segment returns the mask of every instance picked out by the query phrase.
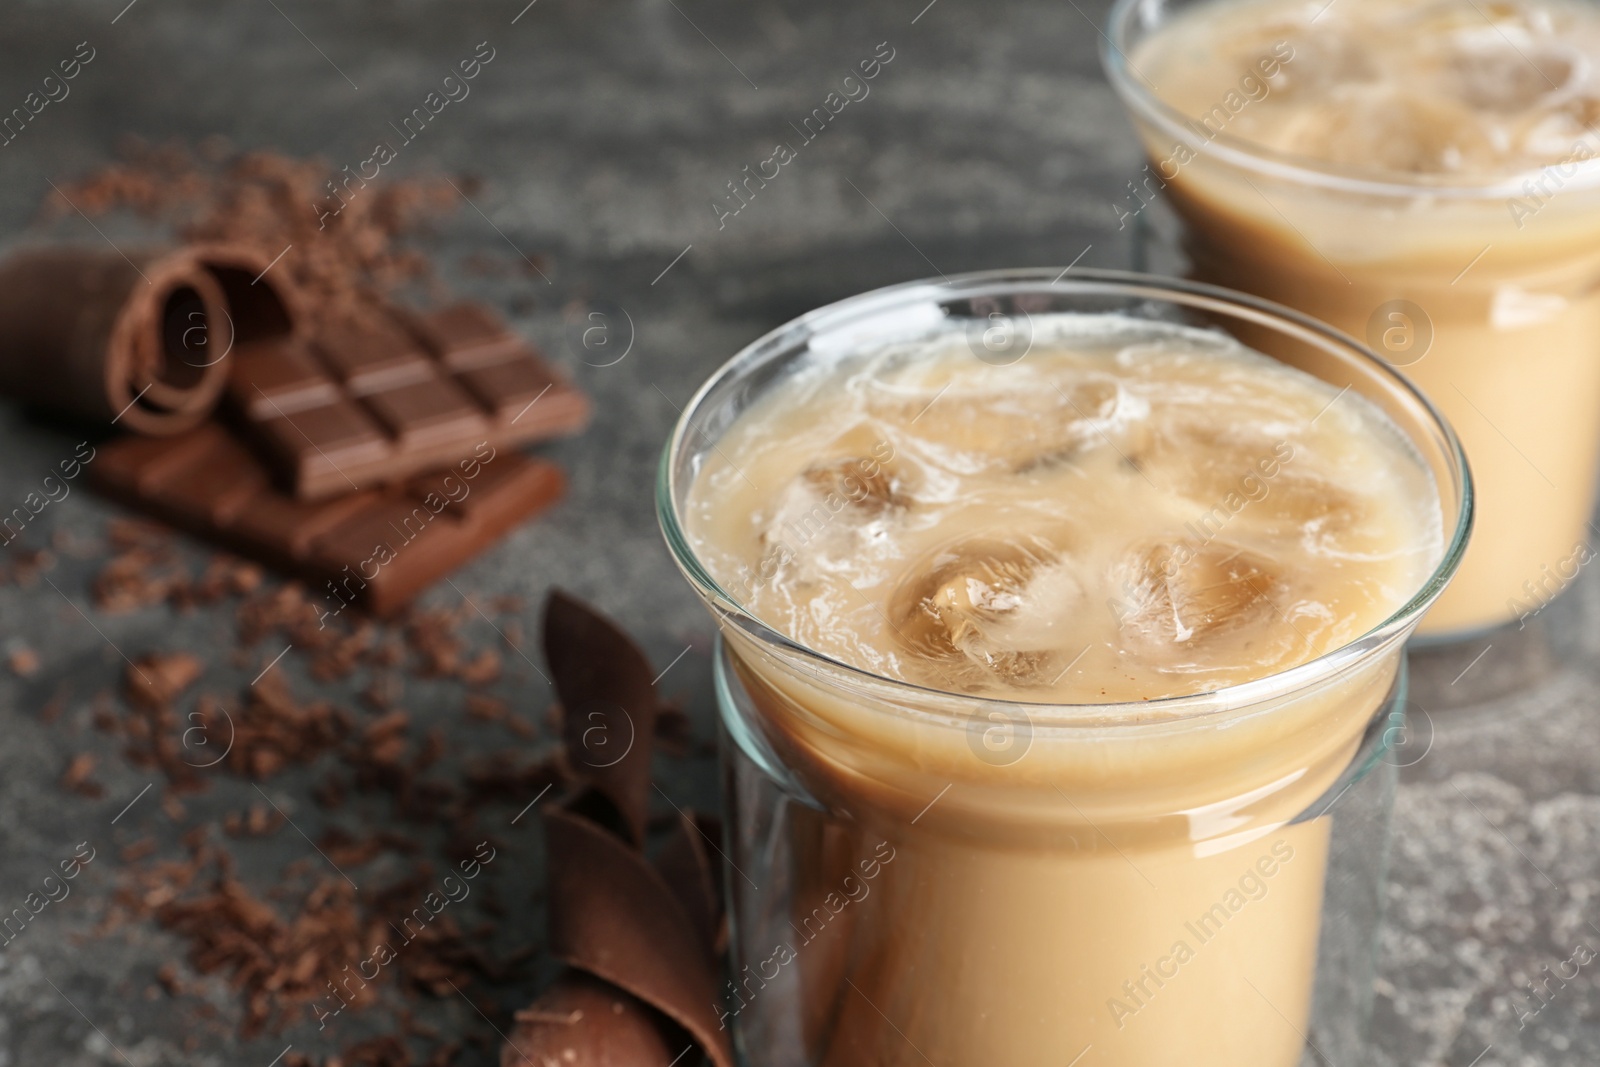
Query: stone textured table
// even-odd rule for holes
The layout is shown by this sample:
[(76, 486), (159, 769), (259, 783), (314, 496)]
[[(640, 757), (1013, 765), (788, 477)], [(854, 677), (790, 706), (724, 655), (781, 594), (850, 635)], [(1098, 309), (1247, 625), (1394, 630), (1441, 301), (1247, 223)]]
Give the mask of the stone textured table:
[[(586, 437), (549, 448), (573, 476), (568, 501), (456, 576), (466, 595), (521, 594), (530, 634), (541, 595), (555, 582), (599, 604), (637, 632), (704, 740), (714, 735), (708, 691), (710, 627), (659, 543), (650, 493), (657, 454), (677, 411), (703, 376), (749, 339), (802, 310), (869, 287), (918, 276), (1011, 265), (1131, 266), (1134, 244), (1117, 221), (1139, 153), (1095, 60), (1103, 2), (979, 4), (969, 0), (718, 4), (703, 0), (504, 0), (464, 2), (43, 0), (8, 4), (0, 17), (0, 114), (20, 105), (55, 63), (89, 41), (93, 62), (0, 153), (0, 234), (8, 244), (35, 238), (35, 208), (49, 188), (109, 159), (119, 136), (197, 140), (206, 135), (355, 166), (483, 40), (496, 54), (465, 99), (450, 105), (389, 165), (395, 175), (476, 174), (484, 185), (429, 241), (453, 285), (503, 306), (595, 396), (599, 416)], [(1600, 1063), (1600, 996), (1588, 967), (1540, 1009), (1525, 983), (1600, 940), (1600, 797), (1594, 705), (1600, 581), (1588, 571), (1526, 630), (1417, 658), (1412, 695), (1418, 714), (1399, 791), (1374, 1023), (1384, 1065), (1571, 1065)], [(32, 647), (43, 667), (27, 680), (0, 670), (0, 904), (10, 909), (80, 840), (94, 841), (98, 855), (73, 892), (0, 950), (0, 1064), (267, 1064), (287, 1045), (320, 1057), (366, 1032), (358, 1015), (334, 1036), (307, 1025), (247, 1043), (232, 1038), (234, 1007), (220, 980), (200, 985), (222, 1019), (199, 1025), (191, 1001), (149, 994), (157, 966), (180, 955), (178, 943), (144, 923), (94, 939), (119, 873), (118, 847), (145, 834), (172, 850), (178, 829), (148, 796), (111, 824), (150, 780), (89, 725), (92, 694), (115, 685), (127, 655), (183, 646), (233, 648), (227, 609), (101, 615), (88, 606), (95, 548), (114, 509), (80, 489), (39, 517), (30, 544), (57, 530), (71, 535), (45, 585), (0, 587), (0, 652)], [(726, 184), (766, 158), (855, 66), (881, 49), (892, 54), (865, 98), (850, 104), (735, 215)], [(20, 501), (77, 439), (0, 408), (0, 502)], [(539, 835), (532, 820), (503, 829), (510, 853), (496, 876), (516, 907), (502, 934), (510, 944), (539, 939)], [(715, 805), (715, 767), (703, 756), (659, 762), (662, 787), (678, 804)], [(418, 719), (464, 735), (456, 688), (408, 683), (404, 705)], [(240, 848), (243, 869), (265, 876), (310, 853), (305, 839), (286, 830)], [(609, 366), (569, 341), (568, 320), (594, 307), (604, 311), (621, 361)], [(256, 799), (248, 782), (223, 777), (188, 802), (190, 822), (219, 817)], [(70, 755), (85, 748), (100, 754), (101, 801), (68, 796), (55, 783)], [(323, 825), (302, 773), (274, 778), (269, 790), (313, 837)], [(551, 696), (532, 668), (511, 654), (498, 692), (537, 713)], [(473, 252), (517, 265), (524, 254), (546, 256), (549, 281), (515, 270), (484, 278), (461, 267)], [(430, 1008), (436, 1026), (494, 1037), (483, 1016), (461, 999)], [(246, 685), (266, 654), (207, 674), (212, 688)], [(500, 1023), (536, 989), (546, 965), (521, 988), (497, 991)], [(97, 243), (89, 223), (69, 217), (49, 233)], [(65, 713), (47, 725), (38, 712), (69, 681)], [(461, 595), (443, 585), (426, 602), (448, 607)], [(305, 665), (290, 655), (285, 670), (306, 689)]]

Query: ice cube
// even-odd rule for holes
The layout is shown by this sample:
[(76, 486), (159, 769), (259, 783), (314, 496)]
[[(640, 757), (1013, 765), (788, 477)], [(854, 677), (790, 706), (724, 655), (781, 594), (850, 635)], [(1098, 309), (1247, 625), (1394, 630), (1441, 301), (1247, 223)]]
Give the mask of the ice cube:
[(1215, 540), (1204, 544), (1175, 540), (1155, 543), (1134, 550), (1115, 571), (1123, 594), (1117, 612), (1125, 647), (1134, 654), (1176, 669), (1191, 667), (1231, 639), (1247, 640), (1263, 636), (1270, 622), (1281, 617), (1287, 588), (1275, 564), (1264, 556), (1227, 541)]
[(1160, 427), (1131, 458), (1153, 484), (1191, 500), (1196, 506), (1188, 522), (1199, 537), (1212, 537), (1232, 523), (1281, 529), (1292, 524), (1314, 540), (1337, 539), (1350, 533), (1369, 517), (1359, 498), (1319, 472), (1313, 459), (1284, 440), (1258, 435), (1242, 435), (1226, 427), (1177, 422)]
[(1049, 684), (1062, 669), (1058, 621), (1071, 616), (1083, 599), (1083, 590), (1071, 568), (1071, 560), (1041, 536), (1013, 539), (975, 538), (941, 549), (913, 565), (901, 580), (889, 603), (890, 622), (904, 647), (914, 655), (910, 665), (934, 685), (953, 682), (967, 689), (1002, 689)]
[(814, 493), (825, 498), (832, 494), (841, 497), (851, 505), (865, 512), (877, 512), (895, 503), (895, 493), (891, 475), (883, 465), (872, 460), (859, 457), (848, 457), (811, 464), (803, 470), (801, 478)]
[(1292, 41), (1292, 59), (1280, 65), (1271, 90), (1281, 101), (1322, 98), (1336, 86), (1367, 82), (1377, 79), (1380, 71), (1363, 42), (1352, 40), (1345, 34), (1325, 34), (1298, 32), (1296, 27), (1278, 24), (1261, 41), (1247, 48), (1234, 49), (1235, 68), (1254, 69), (1258, 57), (1269, 54), (1281, 55), (1276, 42)]
[(1285, 469), (1274, 478), (1262, 481), (1267, 495), (1249, 505), (1257, 511), (1251, 516), (1252, 520), (1266, 519), (1280, 523), (1299, 525), (1302, 537), (1331, 548), (1358, 529), (1370, 516), (1364, 502), (1352, 493), (1313, 473)]
[(1250, 499), (1262, 495), (1260, 484), (1270, 471), (1274, 477), (1283, 467), (1281, 443), (1258, 434), (1241, 435), (1213, 416), (1193, 421), (1168, 416), (1153, 422), (1128, 457), (1153, 484), (1207, 506), (1225, 502), (1231, 493)]
[(1516, 48), (1508, 40), (1496, 39), (1476, 47), (1459, 49), (1449, 59), (1456, 91), (1462, 100), (1471, 106), (1504, 113), (1524, 112), (1536, 108), (1543, 98), (1564, 88), (1577, 69), (1574, 59), (1548, 47), (1527, 51)]
[[(778, 495), (760, 538), (766, 558), (776, 556), (780, 566), (796, 558), (826, 567), (857, 552), (861, 538), (883, 534), (882, 521), (906, 503), (890, 464), (865, 456), (845, 456), (814, 462), (802, 470)], [(763, 562), (769, 574), (774, 565)]]
[(1069, 461), (1085, 449), (1102, 446), (1108, 436), (1116, 437), (1125, 398), (1116, 379), (1087, 377), (1061, 386), (1043, 380), (1031, 380), (1014, 388), (988, 387), (980, 390), (951, 388), (908, 400), (880, 401), (875, 413), (899, 422), (906, 432), (917, 437), (923, 449), (951, 469), (967, 473), (990, 469), (1025, 471)]
[(1288, 153), (1355, 167), (1398, 173), (1449, 173), (1498, 166), (1505, 151), (1497, 147), (1484, 120), (1463, 104), (1410, 95), (1395, 86), (1340, 85), (1317, 102), (1299, 107), (1293, 117), (1266, 138), (1272, 147)]

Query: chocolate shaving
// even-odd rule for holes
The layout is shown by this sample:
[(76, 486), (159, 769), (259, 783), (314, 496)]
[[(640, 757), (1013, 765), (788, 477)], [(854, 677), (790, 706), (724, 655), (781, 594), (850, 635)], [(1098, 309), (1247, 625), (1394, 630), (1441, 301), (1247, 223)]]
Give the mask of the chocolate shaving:
[(263, 837), (272, 834), (287, 821), (281, 812), (264, 804), (253, 804), (245, 813), (231, 812), (225, 815), (223, 822), (224, 831), (231, 837)]
[(183, 652), (168, 654), (150, 654), (133, 661), (124, 673), (123, 695), (131, 705), (148, 710), (168, 707), (201, 676), (205, 667), (196, 656)]
[[(240, 994), (246, 1013), (239, 1032), (247, 1039), (291, 1021), (303, 1006), (327, 996), (328, 984), (361, 959), (371, 931), (364, 930), (351, 887), (339, 878), (322, 881), (305, 896), (289, 921), (235, 878), (228, 855), (201, 843), (190, 862), (167, 862), (137, 873), (136, 881), (118, 891), (117, 902), (135, 914), (153, 914), (161, 925), (189, 942), (188, 962), (201, 974), (221, 973)], [(342, 995), (357, 1004), (369, 1002), (373, 994), (366, 985), (342, 985)]]
[[(349, 714), (325, 701), (300, 702), (293, 696), (282, 673), (274, 668), (247, 689), (243, 712), (230, 717), (234, 741), (227, 758), (227, 766), (237, 773), (263, 782), (288, 767), (308, 763), (339, 745), (353, 730)], [(201, 711), (208, 737), (226, 738), (229, 727), (217, 708)]]
[(636, 846), (644, 844), (651, 786), (650, 759), (658, 705), (650, 662), (631, 638), (598, 612), (558, 589), (546, 601), (543, 622), (543, 648), (564, 713), (563, 731), (571, 767), (588, 788), (571, 806), (586, 812)]
[(560, 809), (545, 811), (544, 822), (551, 873), (548, 888), (552, 953), (565, 962), (611, 982), (668, 1015), (690, 1033), (717, 1067), (733, 1067), (732, 1050), (715, 1006), (719, 996), (715, 967), (708, 944), (697, 936), (694, 924), (659, 873), (636, 851), (592, 821)]
[(7, 664), (14, 675), (23, 678), (28, 678), (37, 673), (42, 663), (37, 653), (28, 647), (22, 646), (12, 651), (7, 658)]
[(720, 872), (711, 858), (711, 844), (721, 836), (721, 822), (714, 817), (691, 812), (680, 812), (677, 816), (671, 836), (654, 857), (654, 865), (692, 922), (703, 943), (715, 947), (719, 952), (727, 934), (724, 925)]
[(102, 797), (105, 791), (101, 784), (92, 780), (91, 776), (97, 764), (97, 757), (91, 753), (79, 753), (71, 759), (62, 774), (59, 783), (61, 787), (84, 797), (95, 799)]
[(681, 1029), (641, 1001), (613, 985), (573, 969), (562, 974), (530, 1007), (515, 1014), (516, 1023), (501, 1051), (500, 1067), (669, 1067), (685, 1052), (688, 1040)]
[(225, 357), (236, 343), (289, 331), (293, 299), (276, 278), (261, 277), (271, 257), (240, 245), (193, 245), (173, 251), (148, 252), (69, 246), (26, 248), (0, 261), (0, 336), (7, 338), (0, 364), (0, 393), (56, 413), (151, 434), (172, 434), (193, 427), (215, 409), (231, 367)]

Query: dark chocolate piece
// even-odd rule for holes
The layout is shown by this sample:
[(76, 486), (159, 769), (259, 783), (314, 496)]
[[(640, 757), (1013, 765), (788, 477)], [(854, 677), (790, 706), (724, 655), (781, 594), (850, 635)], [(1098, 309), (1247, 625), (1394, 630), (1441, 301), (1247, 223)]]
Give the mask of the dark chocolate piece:
[(398, 611), (427, 586), (481, 552), (511, 528), (545, 508), (561, 494), (565, 481), (555, 465), (508, 450), (483, 454), (403, 484), (350, 494), (320, 503), (296, 501), (271, 485), (259, 459), (224, 427), (212, 421), (180, 437), (124, 438), (102, 446), (91, 471), (98, 489), (140, 511), (306, 580), (334, 613), (348, 602), (380, 616)]
[(463, 302), (451, 305), (413, 322), (413, 329), (431, 350), (441, 353), (447, 366), (454, 370), (466, 370), (515, 358), (523, 344), (492, 311), (483, 305)]
[(0, 266), (0, 393), (48, 410), (148, 434), (174, 434), (190, 429), (211, 414), (229, 376), (234, 346), (289, 332), (292, 320), (291, 294), (271, 280), (259, 279), (269, 261), (242, 246), (197, 245), (168, 252), (122, 252), (78, 247), (41, 247), (14, 252)]
[(626, 990), (662, 1012), (688, 1031), (716, 1067), (734, 1067), (731, 1048), (717, 1008), (720, 994), (711, 953), (665, 882), (642, 854), (587, 818), (553, 807), (543, 813), (550, 872), (548, 892), (550, 951), (558, 958)]
[(398, 481), (424, 470), (465, 460), (480, 446), (504, 448), (578, 431), (588, 421), (589, 403), (491, 310), (476, 304), (456, 304), (425, 316), (371, 311), (321, 325), (306, 339), (287, 337), (251, 347), (234, 364), (228, 388), (229, 406), (266, 454), (282, 487), (301, 499), (312, 500)]
[(252, 384), (253, 392), (237, 398), (252, 420), (269, 419), (336, 402), (340, 396), (337, 386), (322, 369), (303, 338), (291, 335), (237, 346), (234, 356), (236, 365), (234, 373)]
[(579, 799), (576, 806), (638, 847), (644, 842), (651, 786), (650, 761), (658, 703), (652, 682), (653, 672), (643, 652), (620, 628), (585, 604), (559, 590), (553, 590), (546, 603), (543, 621), (543, 647), (564, 712), (564, 732), (569, 763), (575, 774), (600, 796)]

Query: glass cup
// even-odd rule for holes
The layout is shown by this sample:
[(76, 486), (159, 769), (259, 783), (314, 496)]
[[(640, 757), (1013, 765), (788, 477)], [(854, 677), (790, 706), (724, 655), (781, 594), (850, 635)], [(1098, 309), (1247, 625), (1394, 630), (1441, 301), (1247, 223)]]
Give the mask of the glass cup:
[[(1361, 338), (1417, 382), (1460, 432), (1481, 498), (1477, 528), (1460, 572), (1419, 627), (1422, 636), (1446, 641), (1534, 617), (1567, 586), (1593, 554), (1588, 546), (1600, 447), (1600, 170), (1576, 165), (1472, 185), (1430, 174), (1376, 181), (1340, 167), (1257, 147), (1228, 134), (1228, 109), (1251, 104), (1242, 92), (1196, 122), (1162, 101), (1147, 80), (1161, 77), (1137, 58), (1141, 44), (1177, 16), (1209, 0), (1119, 0), (1111, 12), (1101, 55), (1111, 83), (1129, 109), (1151, 162), (1136, 181), (1123, 214), (1137, 215), (1158, 197), (1168, 199), (1184, 223), (1183, 241), (1194, 277), (1292, 306)], [(1258, 95), (1265, 84), (1255, 71), (1240, 71)]]
[[(1454, 573), (1466, 543), (1473, 503), (1469, 475), (1452, 431), (1413, 387), (1355, 341), (1291, 310), (1207, 286), (1107, 272), (1018, 271), (969, 275), (884, 289), (817, 310), (757, 340), (715, 373), (690, 402), (664, 453), (657, 493), (659, 518), (674, 558), (720, 625), (717, 676), (725, 786), (732, 973), (720, 1011), (749, 1067), (1149, 1065), (1292, 1067), (1311, 1049), (1337, 1067), (1362, 1064), (1394, 768), (1403, 761), (1403, 644)], [(1055, 312), (1098, 312), (1205, 325), (1375, 403), (1397, 424), (1439, 487), (1446, 546), (1437, 570), (1390, 618), (1358, 640), (1290, 670), (1206, 694), (1124, 705), (1060, 706), (958, 696), (876, 676), (805, 648), (764, 624), (706, 570), (684, 533), (681, 510), (694, 477), (737, 416), (799, 367), (919, 335), (938, 323), (977, 339), (974, 356), (1014, 355), (1034, 316)]]

